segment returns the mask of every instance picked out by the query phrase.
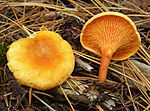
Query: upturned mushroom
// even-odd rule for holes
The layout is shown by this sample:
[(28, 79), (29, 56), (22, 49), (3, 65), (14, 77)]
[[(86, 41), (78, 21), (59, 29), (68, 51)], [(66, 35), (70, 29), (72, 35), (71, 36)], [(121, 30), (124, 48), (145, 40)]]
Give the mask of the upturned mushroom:
[(111, 59), (114, 60), (123, 60), (128, 58), (134, 54), (136, 53), (139, 48), (140, 44), (140, 37), (135, 25), (130, 18), (123, 14), (115, 12), (104, 12), (99, 14), (98, 14), (93, 17), (87, 21), (83, 27), (80, 38), (80, 41), (83, 47), (88, 50), (98, 55), (102, 56), (101, 58), (101, 62), (99, 70), (99, 75), (98, 79), (100, 82), (104, 82), (106, 80), (107, 72)]
[(44, 90), (53, 88), (62, 84), (70, 75), (73, 72), (75, 59), (73, 53), (72, 47), (71, 46), (67, 41), (63, 40), (61, 36), (58, 34), (54, 32), (50, 31), (37, 31), (34, 38), (22, 38), (18, 40), (11, 44), (7, 53), (8, 65), (9, 68), (13, 73), (15, 77), (21, 84), (41, 90)]

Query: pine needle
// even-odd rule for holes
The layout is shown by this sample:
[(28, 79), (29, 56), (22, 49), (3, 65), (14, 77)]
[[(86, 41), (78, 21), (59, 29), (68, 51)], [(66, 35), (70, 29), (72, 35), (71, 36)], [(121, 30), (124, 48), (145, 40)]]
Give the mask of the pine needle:
[(60, 88), (64, 95), (70, 106), (72, 110), (72, 111), (76, 111), (75, 110), (72, 105), (71, 103), (64, 90), (61, 85)]

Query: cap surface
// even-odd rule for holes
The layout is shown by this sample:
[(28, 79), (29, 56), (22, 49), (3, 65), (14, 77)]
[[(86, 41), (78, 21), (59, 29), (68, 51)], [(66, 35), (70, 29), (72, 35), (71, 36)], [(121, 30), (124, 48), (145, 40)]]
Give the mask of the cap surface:
[(123, 14), (116, 12), (105, 12), (98, 14), (93, 17), (87, 21), (82, 30), (80, 38), (80, 41), (83, 47), (88, 50), (98, 55), (101, 55), (103, 50), (106, 48), (110, 48), (113, 50), (113, 54), (112, 59), (115, 60), (122, 60), (127, 58), (136, 53), (139, 48), (140, 44), (140, 38), (139, 34), (136, 30), (136, 27), (130, 18)]
[(35, 38), (23, 38), (18, 40), (10, 45), (10, 47), (7, 53), (8, 65), (9, 69), (12, 71), (15, 77), (21, 84), (32, 87), (37, 89), (44, 90), (52, 88), (62, 84), (70, 75), (73, 71), (74, 67), (74, 62), (75, 60), (71, 46), (67, 41), (63, 40), (61, 36), (58, 34), (54, 32), (50, 31), (39, 31), (38, 33), (37, 31)]

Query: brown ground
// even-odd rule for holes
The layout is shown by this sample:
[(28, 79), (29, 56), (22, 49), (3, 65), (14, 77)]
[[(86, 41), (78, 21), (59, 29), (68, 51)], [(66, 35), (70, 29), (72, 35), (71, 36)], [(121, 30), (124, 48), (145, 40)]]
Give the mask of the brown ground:
[[(55, 110), (58, 111), (67, 111), (71, 110), (82, 111), (94, 111), (103, 110), (107, 111), (111, 110), (116, 111), (131, 111), (135, 110), (142, 111), (148, 111), (150, 108), (150, 74), (150, 54), (150, 40), (149, 36), (150, 28), (150, 0), (10, 0), (8, 1), (4, 0), (0, 0), (0, 111), (48, 111), (52, 107), (51, 111)], [(49, 30), (54, 31), (58, 33), (66, 40), (70, 43), (74, 51), (76, 59), (76, 65), (71, 77), (60, 87), (59, 86), (53, 89), (42, 91), (34, 89), (24, 86), (17, 82), (7, 66), (6, 53), (8, 49), (10, 44), (18, 39), (28, 37), (28, 31), (31, 33), (39, 31), (41, 26), (45, 26)], [(141, 37), (141, 46), (137, 53), (133, 56), (126, 60), (122, 61), (112, 61), (110, 68), (108, 72), (107, 80), (107, 84), (101, 84), (97, 83), (97, 76), (99, 68), (99, 61), (100, 57), (93, 54), (89, 52), (82, 47), (80, 43), (79, 35), (85, 22), (94, 15), (102, 12), (103, 11), (111, 11), (120, 12), (126, 15), (131, 18), (134, 22)], [(68, 101), (63, 93), (63, 89), (69, 99)], [(90, 71), (89, 66), (94, 68)], [(111, 103), (105, 103), (109, 101)], [(69, 103), (70, 100), (71, 106)]]

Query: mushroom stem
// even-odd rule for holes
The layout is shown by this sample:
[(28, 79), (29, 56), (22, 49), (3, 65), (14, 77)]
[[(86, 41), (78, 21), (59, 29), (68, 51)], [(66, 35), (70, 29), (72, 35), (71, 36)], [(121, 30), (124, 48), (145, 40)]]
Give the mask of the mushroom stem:
[(99, 70), (99, 75), (98, 79), (100, 82), (104, 82), (106, 79), (107, 75), (107, 71), (112, 57), (113, 53), (112, 49), (111, 48), (107, 48), (102, 51), (102, 55), (101, 62)]

